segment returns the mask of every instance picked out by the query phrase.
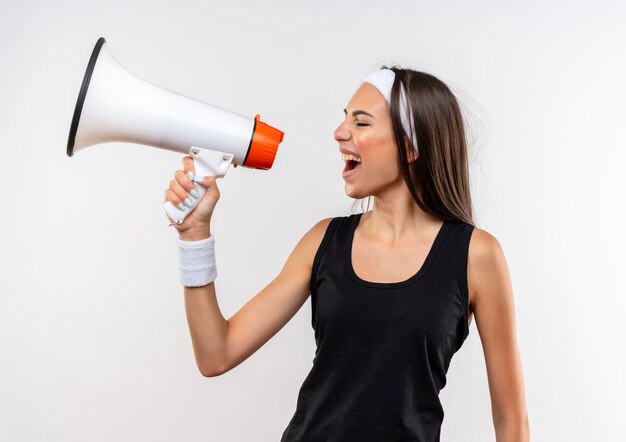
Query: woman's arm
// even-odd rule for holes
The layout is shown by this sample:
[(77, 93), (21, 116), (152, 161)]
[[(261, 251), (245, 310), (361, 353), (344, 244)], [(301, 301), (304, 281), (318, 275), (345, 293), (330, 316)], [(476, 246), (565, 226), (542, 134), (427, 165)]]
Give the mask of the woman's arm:
[[(279, 275), (227, 320), (223, 316), (218, 304), (214, 283), (195, 288), (184, 288), (187, 318), (192, 340), (197, 365), (201, 373), (207, 377), (218, 376), (234, 368), (254, 353), (281, 329), (295, 314), (301, 307), (309, 296), (309, 286), (313, 260), (331, 219), (327, 218), (315, 224), (300, 240), (288, 258)], [(198, 232), (194, 237), (180, 237), (185, 240), (203, 239), (209, 236), (210, 232)]]
[[(215, 283), (211, 282), (207, 285), (199, 287), (184, 287), (184, 296), (186, 315), (193, 346), (196, 363), (200, 372), (205, 376), (213, 376), (215, 372), (215, 367), (221, 366), (224, 352), (224, 343), (226, 338), (227, 322), (219, 307), (216, 296)], [(195, 241), (208, 238), (211, 234), (209, 226), (205, 229), (188, 230), (180, 234), (181, 239), (187, 241)]]
[(514, 303), (511, 280), (503, 251), (497, 239), (484, 230), (475, 228), (470, 241), (468, 264), (468, 282), (471, 293), (472, 307), (481, 340), (486, 363), (492, 408), (492, 414), (497, 442), (525, 442), (530, 440), (530, 430), (527, 413), (521, 359), (517, 342)]

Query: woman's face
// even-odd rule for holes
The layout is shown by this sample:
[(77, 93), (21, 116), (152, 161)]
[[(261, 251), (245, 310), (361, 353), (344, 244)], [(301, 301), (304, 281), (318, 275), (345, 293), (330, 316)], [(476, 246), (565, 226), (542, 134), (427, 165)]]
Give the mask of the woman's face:
[(344, 110), (346, 114), (345, 119), (334, 132), (334, 138), (339, 144), (340, 153), (351, 154), (361, 158), (361, 162), (353, 171), (347, 171), (353, 163), (346, 161), (343, 176), (345, 182), (347, 195), (356, 199), (364, 198), (371, 195), (378, 195), (403, 181), (401, 172), (398, 166), (398, 154), (393, 131), (389, 106), (384, 98), (374, 86), (368, 83), (363, 83), (355, 93)]

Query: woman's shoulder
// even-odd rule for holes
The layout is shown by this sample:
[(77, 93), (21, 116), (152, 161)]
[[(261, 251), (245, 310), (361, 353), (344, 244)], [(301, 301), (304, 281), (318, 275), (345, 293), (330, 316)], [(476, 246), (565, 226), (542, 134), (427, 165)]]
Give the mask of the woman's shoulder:
[(355, 214), (341, 215), (333, 216), (321, 219), (314, 224), (311, 230), (315, 230), (316, 234), (319, 235), (321, 234), (323, 236), (326, 231), (332, 226), (334, 227), (346, 222), (348, 222), (355, 217), (363, 214), (359, 213), (353, 213)]
[(475, 258), (473, 259), (478, 259), (482, 260), (492, 258), (502, 251), (502, 247), (498, 239), (491, 233), (486, 230), (470, 224), (468, 224), (471, 228), (472, 231), (469, 246), (469, 254)]
[(488, 284), (490, 279), (497, 278), (507, 278), (508, 269), (503, 248), (499, 240), (491, 233), (486, 230), (474, 226), (471, 233), (468, 252), (468, 274), (470, 289), (473, 292), (479, 292), (478, 288)]
[(320, 233), (322, 237), (328, 234), (329, 236), (336, 231), (346, 227), (354, 218), (363, 214), (361, 213), (354, 213), (356, 214), (340, 215), (334, 216), (322, 219), (316, 223), (315, 227), (319, 229), (318, 236)]
[(455, 219), (446, 221), (456, 228), (464, 231), (466, 240), (469, 240), (468, 249), (468, 254), (471, 261), (478, 262), (485, 262), (497, 255), (502, 249), (499, 241), (493, 234), (486, 230), (479, 227), (472, 223), (457, 219)]
[(299, 243), (306, 252), (309, 257), (311, 262), (328, 231), (331, 224), (335, 220), (344, 217), (326, 217), (314, 223), (302, 237)]
[(316, 222), (305, 235), (310, 247), (309, 251), (314, 252), (318, 249), (326, 237), (330, 238), (334, 232), (341, 228), (341, 226), (348, 222), (355, 217), (360, 215), (360, 213), (356, 213), (356, 214), (342, 215), (327, 217)]

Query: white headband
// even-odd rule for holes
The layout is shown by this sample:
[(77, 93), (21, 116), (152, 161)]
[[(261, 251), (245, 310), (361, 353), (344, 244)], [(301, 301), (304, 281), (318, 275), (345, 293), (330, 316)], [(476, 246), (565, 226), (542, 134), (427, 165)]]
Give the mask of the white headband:
[[(395, 78), (395, 73), (390, 69), (385, 68), (370, 73), (363, 81), (375, 86), (385, 99), (390, 106), (391, 99), (391, 91)], [(404, 85), (401, 84), (400, 96), (401, 118), (401, 122), (405, 133), (411, 140), (416, 152), (418, 153), (417, 140), (412, 123), (413, 120), (410, 105), (406, 99), (406, 95)]]

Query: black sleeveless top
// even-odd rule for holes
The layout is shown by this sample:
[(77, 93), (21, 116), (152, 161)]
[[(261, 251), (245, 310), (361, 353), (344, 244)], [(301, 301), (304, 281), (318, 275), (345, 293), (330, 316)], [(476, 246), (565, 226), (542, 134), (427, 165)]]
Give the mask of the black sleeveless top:
[(351, 256), (353, 236), (362, 214), (332, 218), (314, 259), (310, 284), (312, 317), (316, 348), (313, 365), (298, 394), (296, 411), (282, 435), (281, 442), (299, 441), (304, 442), (380, 442), (439, 441), (444, 413), (438, 395), (446, 383), (446, 374), (453, 355), (461, 347), (469, 332), (468, 323), (467, 255), (473, 226), (462, 221), (445, 220), (422, 266), (413, 276), (403, 282), (383, 283), (361, 280), (353, 270)]

